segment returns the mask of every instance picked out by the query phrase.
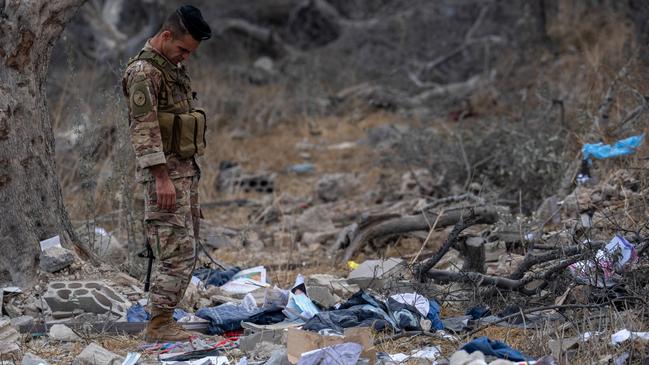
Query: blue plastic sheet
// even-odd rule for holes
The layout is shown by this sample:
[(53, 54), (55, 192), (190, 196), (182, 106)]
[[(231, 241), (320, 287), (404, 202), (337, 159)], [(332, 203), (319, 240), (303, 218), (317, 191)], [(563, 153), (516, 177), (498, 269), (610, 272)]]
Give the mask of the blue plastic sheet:
[(535, 359), (525, 355), (518, 351), (513, 349), (505, 343), (495, 340), (491, 340), (485, 336), (481, 336), (464, 345), (461, 349), (471, 353), (478, 351), (482, 352), (485, 355), (497, 356), (498, 358), (513, 361), (530, 361)]
[(583, 159), (585, 160), (591, 157), (598, 159), (603, 159), (627, 155), (635, 153), (636, 149), (642, 144), (644, 134), (630, 137), (616, 142), (612, 145), (608, 145), (603, 143), (589, 144), (585, 144), (582, 149)]
[(426, 318), (431, 321), (432, 327), (433, 329), (440, 330), (444, 329), (444, 325), (441, 319), (441, 307), (434, 299), (430, 299), (429, 304), (430, 308)]

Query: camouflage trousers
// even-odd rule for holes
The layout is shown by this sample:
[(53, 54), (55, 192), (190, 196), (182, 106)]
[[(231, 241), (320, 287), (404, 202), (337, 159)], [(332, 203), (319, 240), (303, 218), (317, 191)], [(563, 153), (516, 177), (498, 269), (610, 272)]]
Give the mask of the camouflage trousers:
[(161, 311), (173, 310), (182, 298), (189, 283), (196, 259), (196, 241), (198, 240), (200, 211), (198, 197), (198, 176), (177, 178), (172, 180), (176, 190), (176, 206), (174, 211), (160, 210), (157, 206), (156, 186), (155, 181), (145, 182), (145, 226), (148, 240), (152, 247), (155, 257), (155, 264), (152, 275), (149, 297), (149, 304), (151, 311), (157, 310)]

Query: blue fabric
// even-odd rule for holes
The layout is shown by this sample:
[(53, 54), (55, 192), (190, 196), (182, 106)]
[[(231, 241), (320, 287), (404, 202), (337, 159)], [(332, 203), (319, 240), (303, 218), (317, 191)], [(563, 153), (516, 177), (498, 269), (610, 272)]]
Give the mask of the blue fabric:
[(231, 280), (233, 276), (242, 270), (238, 267), (234, 267), (227, 270), (219, 270), (207, 268), (198, 268), (193, 272), (193, 276), (195, 276), (205, 283), (205, 285), (221, 286)]
[(492, 340), (485, 336), (476, 338), (461, 348), (469, 353), (472, 353), (476, 351), (480, 351), (485, 355), (489, 355), (512, 361), (530, 361), (535, 359), (525, 355), (518, 351), (513, 349), (503, 342)]
[(482, 305), (478, 305), (478, 306), (473, 307), (466, 311), (464, 315), (469, 315), (471, 316), (473, 320), (475, 320), (491, 315), (491, 310), (486, 306)]
[(175, 310), (174, 308), (173, 319), (176, 321), (178, 321), (182, 318), (188, 315), (189, 315), (189, 313), (181, 309), (177, 308)]
[(128, 309), (126, 317), (128, 322), (144, 322), (150, 319), (150, 314), (138, 303), (135, 304)]
[(444, 325), (441, 319), (441, 306), (433, 299), (429, 299), (429, 311), (426, 318), (431, 321), (432, 327), (433, 329), (440, 330), (444, 329)]
[(582, 149), (583, 157), (584, 160), (589, 159), (591, 156), (598, 159), (602, 159), (626, 155), (633, 154), (638, 147), (642, 144), (644, 134), (630, 137), (616, 142), (612, 145), (602, 144), (604, 143), (589, 144), (585, 144)]
[(281, 309), (276, 307), (264, 309), (259, 309), (252, 311), (248, 311), (242, 306), (230, 304), (224, 304), (215, 307), (201, 308), (196, 312), (196, 316), (210, 321), (208, 328), (208, 334), (212, 335), (216, 334), (219, 335), (225, 332), (242, 329), (241, 322), (244, 321), (259, 324), (271, 324), (280, 322), (284, 320), (285, 316), (281, 315)]
[[(145, 309), (145, 308), (138, 303), (130, 307), (127, 312), (127, 322), (144, 322), (150, 320), (150, 315)], [(176, 321), (190, 314), (181, 309), (176, 308), (174, 311), (173, 318)]]

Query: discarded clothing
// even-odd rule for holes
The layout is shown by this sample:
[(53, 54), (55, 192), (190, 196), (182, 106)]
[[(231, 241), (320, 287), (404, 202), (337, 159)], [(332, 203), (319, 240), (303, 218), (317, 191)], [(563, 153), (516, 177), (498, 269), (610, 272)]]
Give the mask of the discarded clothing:
[(396, 323), (397, 327), (402, 330), (421, 330), (420, 320), (422, 316), (416, 308), (410, 305), (398, 302), (392, 298), (388, 298), (388, 306), (389, 312), (392, 317)]
[(150, 319), (150, 314), (145, 310), (143, 306), (138, 303), (136, 303), (128, 309), (126, 316), (128, 322), (144, 322)]
[(491, 310), (486, 306), (482, 305), (478, 305), (467, 310), (465, 314), (471, 316), (473, 320), (475, 320), (491, 315)]
[(481, 336), (464, 345), (461, 349), (471, 353), (478, 351), (482, 352), (485, 355), (495, 356), (499, 358), (514, 361), (530, 361), (534, 359), (525, 355), (518, 351), (513, 349), (505, 343), (495, 340), (491, 340), (485, 336)]
[(362, 345), (355, 343), (344, 343), (303, 353), (297, 363), (297, 365), (355, 365), (360, 357), (362, 350)]
[[(128, 309), (126, 317), (128, 322), (143, 322), (147, 321), (151, 318), (150, 313), (146, 311), (144, 307), (138, 303), (136, 303)], [(174, 310), (173, 319), (177, 321), (190, 314), (181, 309), (177, 308)]]
[(242, 306), (230, 304), (224, 304), (216, 307), (201, 308), (195, 313), (198, 317), (209, 320), (208, 332), (211, 336), (215, 334), (220, 335), (225, 332), (242, 329), (241, 322), (244, 321), (257, 324), (270, 324), (280, 322), (286, 318), (283, 315), (279, 316), (277, 312), (281, 312), (281, 308), (274, 307), (265, 309), (260, 309), (253, 311), (248, 311)]
[(431, 321), (431, 328), (438, 330), (444, 330), (444, 324), (441, 319), (441, 306), (433, 299), (429, 299), (429, 310), (426, 318)]
[(398, 302), (410, 305), (416, 308), (423, 317), (427, 317), (430, 307), (429, 300), (425, 297), (415, 292), (411, 293), (406, 293), (393, 295), (390, 297)]
[(234, 267), (227, 270), (222, 270), (206, 268), (198, 268), (193, 272), (193, 276), (197, 277), (207, 285), (219, 286), (223, 285), (232, 279), (237, 273), (242, 270), (238, 267)]
[(602, 144), (604, 143), (588, 144), (584, 144), (582, 149), (583, 159), (587, 161), (591, 156), (598, 159), (603, 159), (632, 154), (635, 153), (636, 149), (642, 144), (644, 134), (630, 137), (616, 142), (612, 145)]
[(390, 297), (387, 304), (377, 299), (371, 295), (361, 290), (353, 295), (347, 302), (341, 304), (337, 310), (318, 313), (306, 322), (303, 328), (306, 330), (317, 331), (325, 330), (329, 329), (335, 332), (342, 334), (344, 328), (355, 327), (370, 327), (377, 331), (381, 331), (389, 329), (396, 330), (421, 330), (420, 323), (421, 316), (418, 310), (414, 307), (407, 304), (400, 303)]
[(382, 331), (396, 328), (391, 318), (388, 321), (389, 315), (380, 309), (370, 305), (360, 305), (351, 308), (322, 312), (317, 314), (306, 322), (303, 329), (317, 332), (330, 329), (339, 334), (344, 333), (344, 328), (357, 327), (369, 327), (377, 331)]

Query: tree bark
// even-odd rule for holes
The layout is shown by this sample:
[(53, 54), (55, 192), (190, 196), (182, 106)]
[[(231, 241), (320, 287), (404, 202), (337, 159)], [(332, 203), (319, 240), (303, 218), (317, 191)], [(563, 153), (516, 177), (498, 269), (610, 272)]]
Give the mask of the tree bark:
[(17, 285), (26, 286), (36, 279), (40, 241), (60, 234), (63, 245), (75, 244), (78, 254), (86, 254), (76, 239), (63, 201), (54, 161), (54, 139), (49, 112), (46, 102), (45, 81), (53, 45), (68, 22), (85, 0), (55, 0), (21, 1), (0, 1), (0, 203), (3, 209), (3, 215), (0, 226), (0, 281), (10, 281)]

